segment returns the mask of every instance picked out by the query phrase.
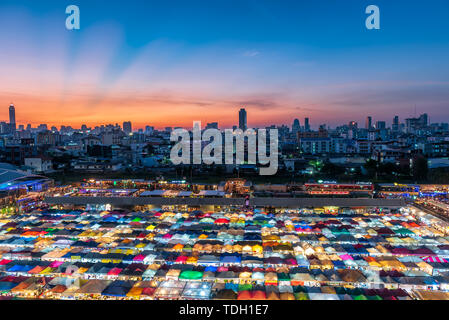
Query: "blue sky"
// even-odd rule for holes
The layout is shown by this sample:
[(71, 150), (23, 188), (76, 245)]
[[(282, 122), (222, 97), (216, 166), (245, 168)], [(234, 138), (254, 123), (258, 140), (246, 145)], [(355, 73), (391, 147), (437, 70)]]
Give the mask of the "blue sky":
[[(248, 119), (253, 126), (286, 123), (290, 124), (294, 118), (311, 117), (313, 124), (328, 123), (334, 125), (351, 120), (362, 122), (366, 115), (389, 122), (395, 114), (405, 117), (413, 115), (415, 105), (418, 112), (428, 112), (432, 122), (449, 121), (449, 4), (448, 0), (412, 1), (392, 0), (388, 1), (338, 0), (297, 1), (273, 0), (150, 1), (146, 0), (111, 1), (97, 0), (63, 1), (46, 0), (42, 1), (4, 0), (0, 3), (0, 42), (4, 45), (0, 52), (0, 68), (4, 74), (0, 83), (0, 103), (4, 105), (13, 102), (23, 111), (23, 122), (75, 123), (120, 122), (126, 117), (139, 125), (150, 124), (158, 126), (187, 124), (194, 120), (219, 121), (225, 126), (234, 124), (239, 106), (244, 105), (249, 111)], [(77, 4), (81, 12), (81, 31), (65, 30), (65, 6)], [(365, 7), (370, 4), (378, 5), (381, 13), (381, 30), (366, 30), (365, 25)], [(3, 108), (0, 115), (5, 118), (8, 112)], [(37, 113), (35, 105), (43, 106)]]

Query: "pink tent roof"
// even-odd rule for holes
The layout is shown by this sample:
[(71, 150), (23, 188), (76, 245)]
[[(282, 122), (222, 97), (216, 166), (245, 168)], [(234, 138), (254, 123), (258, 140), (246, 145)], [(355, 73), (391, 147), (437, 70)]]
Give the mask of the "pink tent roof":
[(119, 275), (122, 270), (121, 268), (114, 268), (110, 270), (109, 269), (108, 275)]
[(353, 260), (352, 256), (351, 256), (347, 254), (343, 254), (345, 255), (340, 255), (340, 258), (343, 260)]
[(133, 261), (143, 261), (145, 257), (145, 255), (140, 254), (136, 256), (133, 258)]
[(147, 287), (143, 289), (141, 294), (143, 295), (152, 296), (155, 294), (156, 289), (157, 288)]
[(186, 262), (188, 257), (186, 256), (178, 256), (176, 260), (177, 263), (181, 263)]
[(284, 262), (289, 265), (297, 265), (297, 263), (296, 259), (288, 258), (290, 259), (285, 259)]
[(52, 262), (49, 266), (51, 268), (56, 268), (63, 264), (63, 262), (61, 261), (56, 261)]
[(448, 261), (448, 259), (441, 258), (437, 256), (429, 256), (425, 257), (421, 257), (422, 260), (426, 262), (430, 262), (447, 263)]
[(4, 259), (0, 261), (0, 265), (5, 265), (13, 261), (11, 260)]

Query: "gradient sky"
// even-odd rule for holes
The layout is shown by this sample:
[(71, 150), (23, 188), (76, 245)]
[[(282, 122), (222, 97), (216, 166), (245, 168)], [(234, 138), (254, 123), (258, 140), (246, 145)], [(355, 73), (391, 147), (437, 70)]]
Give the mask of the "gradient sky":
[[(9, 103), (15, 103), (17, 123), (79, 126), (84, 123), (90, 126), (131, 120), (134, 127), (192, 126), (194, 120), (205, 122), (218, 121), (221, 127), (237, 125), (238, 109), (244, 105), (248, 112), (248, 124), (252, 127), (284, 123), (290, 125), (294, 118), (310, 117), (313, 127), (323, 123), (334, 125), (356, 120), (363, 126), (365, 117), (370, 114), (374, 120), (386, 120), (389, 124), (395, 114), (402, 119), (414, 115), (415, 105), (417, 113), (428, 112), (431, 122), (449, 122), (449, 0), (410, 1), (400, 0), (318, 0), (314, 1), (258, 0), (158, 0), (113, 0), (0, 0), (0, 120), (7, 121)], [(65, 27), (65, 7), (71, 4), (79, 5), (81, 13), (81, 31), (68, 31)], [(379, 5), (381, 13), (381, 30), (366, 30), (365, 25), (365, 7), (371, 4)]]

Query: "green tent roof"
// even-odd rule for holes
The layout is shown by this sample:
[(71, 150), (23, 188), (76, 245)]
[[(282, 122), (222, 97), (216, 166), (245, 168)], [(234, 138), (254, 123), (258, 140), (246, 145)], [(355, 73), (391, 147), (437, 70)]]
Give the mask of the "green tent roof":
[(252, 290), (252, 285), (250, 284), (239, 284), (238, 290), (241, 291), (248, 291)]
[(300, 293), (294, 293), (294, 295), (297, 301), (298, 300), (309, 300), (308, 294), (303, 292), (298, 292)]
[(404, 228), (399, 228), (401, 229), (397, 229), (393, 231), (397, 234), (414, 234), (413, 232), (408, 229)]
[(197, 280), (202, 279), (203, 275), (203, 273), (199, 271), (195, 271), (187, 270), (185, 271), (184, 271), (180, 274), (179, 279), (190, 280)]

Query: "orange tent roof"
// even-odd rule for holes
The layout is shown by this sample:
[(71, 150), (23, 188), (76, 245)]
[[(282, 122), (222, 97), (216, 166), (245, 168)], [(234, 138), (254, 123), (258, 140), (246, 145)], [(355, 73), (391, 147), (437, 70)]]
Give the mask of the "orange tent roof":
[(252, 292), (252, 300), (265, 300), (267, 299), (266, 294), (265, 292), (260, 290), (257, 290)]
[(251, 296), (250, 291), (246, 290), (244, 291), (240, 291), (238, 294), (237, 300), (251, 300)]

